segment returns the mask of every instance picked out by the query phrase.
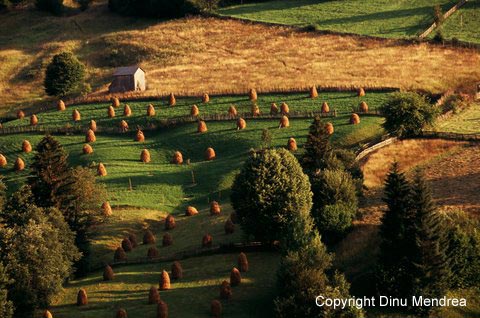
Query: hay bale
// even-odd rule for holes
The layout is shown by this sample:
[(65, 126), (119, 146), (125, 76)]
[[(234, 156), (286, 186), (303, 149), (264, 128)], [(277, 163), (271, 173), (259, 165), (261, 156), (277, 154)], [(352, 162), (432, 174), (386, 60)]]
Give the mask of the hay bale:
[(129, 105), (127, 104), (126, 103), (124, 107), (123, 114), (124, 116), (128, 117), (132, 115), (132, 111)]
[(324, 113), (329, 113), (330, 111), (330, 109), (328, 103), (325, 101), (324, 101), (321, 108), (321, 112)]
[(6, 167), (8, 163), (7, 159), (4, 155), (0, 154), (0, 167), (2, 168)]
[(63, 100), (58, 100), (57, 103), (57, 110), (60, 111), (64, 111), (66, 110), (66, 106)]
[(173, 262), (171, 269), (172, 277), (172, 278), (176, 280), (179, 279), (183, 278), (183, 270), (181, 265), (180, 262), (177, 261)]
[(18, 110), (16, 115), (18, 120), (19, 118), (20, 120), (24, 118), (25, 116), (25, 114), (23, 110)]
[(37, 125), (38, 123), (38, 118), (34, 113), (32, 116), (31, 114), (30, 121), (30, 125), (33, 126)]
[(112, 103), (111, 106), (116, 108), (120, 107), (120, 101), (117, 97), (113, 97), (111, 100)]
[(282, 103), (280, 107), (280, 111), (282, 115), (288, 115), (289, 113), (289, 107), (287, 103), (283, 102)]
[(163, 301), (161, 299), (157, 305), (157, 317), (155, 318), (168, 318), (168, 305)]
[(115, 109), (111, 106), (109, 106), (108, 109), (107, 113), (109, 118), (111, 118), (115, 117)]
[(76, 122), (81, 120), (81, 116), (80, 112), (76, 109), (74, 111), (73, 109), (72, 115), (72, 119), (75, 123)]
[(289, 127), (289, 120), (287, 116), (282, 116), (282, 118), (280, 120), (279, 128), (285, 128)]
[(181, 152), (179, 151), (175, 151), (175, 152), (172, 159), (172, 163), (175, 164), (182, 164), (183, 162), (183, 156)]
[(206, 149), (205, 154), (205, 160), (209, 161), (214, 159), (216, 158), (216, 154), (213, 148), (210, 147)]
[(270, 115), (274, 115), (278, 114), (279, 110), (278, 105), (277, 107), (276, 103), (271, 103), (270, 111)]
[(202, 239), (202, 247), (211, 247), (213, 243), (213, 239), (211, 235), (209, 234), (205, 234)]
[(152, 259), (158, 258), (160, 255), (159, 249), (154, 246), (151, 246), (147, 251), (147, 258)]
[(256, 101), (258, 96), (257, 97), (257, 93), (256, 90), (252, 88), (251, 90), (250, 88), (249, 95), (249, 99), (252, 101)]
[(235, 229), (235, 228), (234, 224), (230, 218), (226, 221), (226, 222), (224, 226), (225, 234), (233, 234)]
[(239, 118), (237, 121), (237, 130), (241, 130), (245, 129), (247, 125), (245, 120), (243, 118)]
[(98, 131), (97, 130), (97, 125), (95, 120), (91, 120), (89, 124), (89, 129), (93, 131), (94, 132)]
[(287, 148), (288, 150), (294, 152), (292, 151), (297, 151), (297, 145), (296, 140), (292, 137), (291, 139), (290, 137), (287, 144)]
[(186, 209), (185, 215), (188, 216), (192, 216), (198, 214), (198, 210), (194, 207), (192, 206), (188, 206)]
[(151, 286), (150, 291), (149, 289), (148, 304), (158, 304), (160, 301), (160, 295), (157, 288), (155, 286)]
[(309, 97), (313, 99), (318, 97), (318, 94), (316, 86), (312, 86), (310, 89), (309, 95), (311, 96)]
[(127, 311), (125, 309), (121, 308), (119, 309), (118, 310), (116, 314), (116, 318), (128, 318)]
[(139, 128), (139, 131), (138, 129), (135, 137), (135, 141), (139, 142), (143, 142), (145, 141), (145, 137), (143, 131), (142, 132)]
[(94, 152), (92, 147), (88, 144), (84, 144), (82, 150), (83, 154), (87, 154), (85, 155), (92, 154)]
[(101, 177), (107, 176), (107, 171), (104, 165), (102, 164), (104, 163), (99, 163), (97, 169), (97, 175)]
[(191, 108), (191, 110), (190, 115), (194, 117), (198, 116), (199, 114), (199, 109), (197, 105), (193, 105)]
[(149, 151), (147, 149), (143, 149), (141, 153), (140, 160), (144, 163), (149, 163), (151, 161), (151, 157)]
[(353, 112), (350, 118), (350, 124), (351, 124), (355, 125), (360, 123), (360, 118), (358, 114), (354, 113)]
[(173, 244), (173, 239), (170, 233), (166, 233), (163, 235), (162, 242), (162, 246), (165, 247), (169, 246)]
[(156, 114), (155, 108), (154, 108), (153, 104), (149, 104), (147, 107), (147, 116), (150, 117), (154, 117)]
[(211, 314), (212, 318), (221, 318), (223, 310), (221, 302), (217, 300), (212, 300), (211, 305)]
[(143, 244), (155, 244), (156, 240), (155, 236), (154, 235), (151, 230), (146, 230), (143, 237)]
[(108, 265), (106, 265), (104, 269), (103, 276), (103, 281), (110, 281), (114, 279), (114, 273), (112, 267)]
[(121, 245), (123, 249), (125, 252), (129, 252), (133, 250), (133, 246), (129, 239), (128, 238), (124, 238), (121, 243)]
[(232, 289), (230, 284), (228, 281), (224, 280), (221, 285), (220, 288), (220, 298), (222, 299), (229, 300), (232, 296)]
[(238, 286), (241, 282), (241, 276), (240, 271), (236, 268), (235, 267), (231, 270), (230, 279), (230, 284), (233, 288), (233, 286)]
[(246, 254), (244, 254), (243, 252), (239, 254), (238, 259), (238, 267), (241, 272), (247, 272), (249, 269), (249, 265), (248, 260)]
[(163, 270), (160, 277), (159, 282), (159, 288), (161, 291), (164, 290), (169, 290), (171, 287), (170, 281), (170, 277), (168, 273), (164, 270)]
[(53, 318), (53, 316), (49, 310), (45, 310), (42, 316), (42, 318)]
[(25, 169), (25, 162), (19, 157), (18, 156), (14, 164), (14, 170), (19, 171), (21, 171)]
[(114, 255), (114, 260), (115, 262), (120, 261), (126, 260), (127, 258), (127, 257), (126, 253), (122, 247), (118, 247), (115, 252)]
[(29, 141), (27, 140), (23, 140), (22, 145), (22, 151), (25, 153), (30, 153), (32, 151), (32, 147)]
[(91, 129), (89, 129), (86, 134), (85, 141), (87, 143), (92, 143), (96, 141), (96, 137), (94, 131)]
[(77, 306), (83, 306), (88, 305), (88, 298), (87, 293), (85, 289), (81, 288), (78, 292), (77, 297)]
[(128, 123), (126, 122), (128, 121), (123, 120), (119, 123), (119, 127), (122, 132), (124, 132), (128, 131), (129, 127)]
[(233, 224), (238, 224), (239, 222), (237, 213), (234, 211), (232, 212), (231, 212), (230, 216), (230, 220), (231, 220)]
[(208, 131), (207, 125), (206, 125), (205, 121), (200, 120), (199, 122), (198, 120), (198, 125), (197, 132), (199, 133), (203, 133)]
[(175, 228), (176, 226), (176, 224), (174, 216), (170, 214), (169, 213), (165, 219), (165, 230), (171, 230)]
[(221, 213), (221, 208), (220, 204), (216, 201), (212, 201), (210, 204), (210, 214), (213, 215), (217, 215)]
[(238, 113), (236, 108), (235, 105), (231, 105), (228, 110), (228, 114), (232, 117), (236, 117)]
[(367, 103), (364, 101), (363, 100), (360, 104), (359, 108), (361, 112), (366, 113), (368, 113), (369, 108)]
[(366, 95), (365, 90), (363, 88), (359, 88), (357, 93), (358, 97), (362, 97)]
[(136, 248), (138, 246), (138, 242), (137, 237), (135, 233), (129, 233), (128, 238), (129, 239), (131, 243), (133, 248)]
[(209, 95), (206, 93), (204, 95), (203, 93), (202, 99), (202, 103), (209, 103), (210, 99)]
[(332, 123), (328, 122), (325, 127), (326, 131), (329, 135), (332, 135), (334, 132), (334, 127)]
[(107, 217), (112, 215), (112, 209), (109, 202), (108, 201), (104, 201), (106, 202), (103, 202), (102, 206), (101, 206), (103, 213), (104, 216), (108, 216)]
[(251, 111), (251, 115), (254, 117), (260, 116), (260, 110), (257, 104), (252, 104)]
[(176, 99), (173, 93), (170, 93), (169, 98), (169, 105), (171, 106), (175, 106), (176, 104)]

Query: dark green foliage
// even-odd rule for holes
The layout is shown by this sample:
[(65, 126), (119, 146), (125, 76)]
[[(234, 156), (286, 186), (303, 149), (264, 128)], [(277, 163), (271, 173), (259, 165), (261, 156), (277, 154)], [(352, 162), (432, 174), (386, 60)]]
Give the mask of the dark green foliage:
[(364, 176), (359, 163), (356, 159), (356, 156), (354, 152), (349, 150), (343, 149), (334, 149), (333, 155), (340, 164), (338, 165), (338, 169), (342, 169), (346, 171), (351, 175), (353, 179), (361, 185), (363, 184), (363, 180)]
[(13, 304), (10, 300), (9, 301), (7, 296), (8, 294), (8, 288), (13, 282), (9, 277), (9, 276), (3, 264), (1, 262), (0, 264), (0, 317), (5, 318), (11, 318), (13, 314)]
[(437, 43), (443, 44), (445, 40), (443, 33), (441, 29), (438, 29), (435, 34), (433, 38), (433, 40), (436, 44)]
[(93, 0), (75, 0), (79, 5), (81, 10), (84, 11), (88, 9), (90, 5)]
[(85, 76), (85, 66), (70, 52), (64, 52), (54, 56), (51, 61), (46, 70), (44, 84), (46, 93), (51, 96), (64, 96), (78, 88), (83, 81)]
[(266, 128), (262, 130), (262, 137), (261, 135), (262, 147), (265, 148), (269, 148), (271, 144), (272, 140), (272, 136), (268, 128)]
[(0, 0), (0, 12), (1, 12), (8, 9), (10, 6), (10, 1), (8, 0)]
[(345, 236), (352, 227), (352, 223), (356, 213), (356, 207), (340, 201), (338, 203), (324, 206), (321, 210), (316, 212), (315, 219), (315, 224), (322, 235), (322, 239), (328, 244), (337, 242)]
[(198, 12), (198, 10), (192, 1), (186, 0), (109, 0), (108, 5), (110, 10), (123, 15), (136, 16), (141, 16), (163, 18), (173, 18), (185, 16), (186, 14), (190, 14)]
[(4, 210), (0, 210), (1, 214), (2, 223), (9, 227), (18, 226), (22, 226), (24, 225), (39, 212), (39, 208), (35, 205), (33, 197), (30, 186), (25, 185), (8, 197)]
[(63, 0), (35, 0), (35, 4), (38, 9), (40, 10), (49, 12), (55, 15), (59, 15), (62, 13), (63, 9)]
[(2, 211), (6, 202), (6, 186), (4, 182), (3, 181), (2, 177), (0, 177), (0, 211)]
[(419, 134), (425, 126), (433, 124), (438, 114), (438, 109), (434, 106), (430, 105), (424, 96), (418, 94), (413, 92), (409, 92), (405, 93), (393, 93), (390, 98), (381, 108), (381, 113), (385, 116), (385, 121), (383, 125), (384, 129), (393, 135), (401, 137), (415, 136)]
[(331, 158), (332, 154), (332, 150), (329, 139), (330, 139), (330, 135), (327, 133), (326, 126), (321, 120), (320, 116), (316, 116), (314, 120), (309, 129), (309, 133), (307, 137), (307, 140), (304, 146), (305, 153), (302, 159), (302, 165), (306, 171), (315, 171), (318, 169), (323, 169), (328, 166), (328, 162)]
[(192, 1), (196, 6), (199, 10), (210, 13), (211, 12), (215, 11), (218, 7), (220, 2), (222, 2), (219, 0), (192, 0)]

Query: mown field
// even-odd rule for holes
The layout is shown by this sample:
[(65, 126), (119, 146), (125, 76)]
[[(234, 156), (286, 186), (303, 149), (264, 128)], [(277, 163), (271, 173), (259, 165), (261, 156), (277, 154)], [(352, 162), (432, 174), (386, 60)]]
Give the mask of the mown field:
[[(357, 0), (329, 1), (307, 0), (294, 1), (290, 0), (275, 0), (234, 6), (221, 9), (220, 14), (251, 20), (298, 26), (313, 26), (317, 29), (376, 36), (388, 38), (402, 38), (415, 37), (433, 23), (433, 6), (441, 5), (444, 11), (453, 6), (456, 1), (446, 0), (396, 1), (382, 0), (371, 0), (363, 1)], [(470, 31), (474, 32), (475, 28)]]
[(442, 32), (445, 38), (450, 39), (455, 38), (462, 41), (476, 43), (480, 43), (480, 0), (470, 0), (458, 11), (448, 19), (445, 22), (442, 27)]
[(442, 121), (437, 124), (437, 130), (441, 131), (466, 134), (479, 133), (480, 131), (480, 103), (474, 103), (469, 107), (460, 111), (459, 113), (454, 115), (447, 119)]

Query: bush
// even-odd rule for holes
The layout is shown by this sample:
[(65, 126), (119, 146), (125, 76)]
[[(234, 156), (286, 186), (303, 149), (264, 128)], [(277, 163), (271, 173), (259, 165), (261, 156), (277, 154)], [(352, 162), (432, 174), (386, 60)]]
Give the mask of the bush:
[(84, 11), (88, 9), (90, 5), (93, 0), (75, 0), (75, 2), (77, 2), (80, 7), (81, 10)]
[(63, 96), (74, 91), (83, 82), (85, 75), (85, 67), (71, 52), (64, 52), (54, 56), (51, 61), (46, 70), (44, 85), (46, 93), (51, 96)]
[(315, 217), (317, 226), (321, 232), (324, 240), (328, 243), (337, 241), (344, 237), (347, 232), (352, 226), (352, 222), (355, 216), (356, 210), (354, 206), (340, 202), (339, 203), (325, 206), (317, 213), (316, 218)]
[(108, 5), (110, 10), (123, 15), (134, 16), (156, 17), (159, 18), (173, 18), (185, 16), (186, 14), (197, 13), (198, 9), (191, 1), (187, 0), (139, 0), (135, 1), (129, 0), (109, 0)]
[(47, 11), (55, 15), (59, 15), (62, 13), (63, 9), (63, 0), (35, 0), (35, 5), (38, 9), (43, 11)]

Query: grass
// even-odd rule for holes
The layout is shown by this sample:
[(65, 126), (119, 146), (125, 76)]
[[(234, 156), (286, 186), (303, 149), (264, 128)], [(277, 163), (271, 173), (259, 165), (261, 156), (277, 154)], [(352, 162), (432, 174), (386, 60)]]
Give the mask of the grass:
[[(80, 318), (94, 317), (99, 318), (112, 318), (119, 307), (127, 309), (129, 317), (154, 317), (156, 312), (156, 306), (147, 304), (149, 287), (157, 286), (161, 271), (164, 269), (170, 272), (171, 263), (162, 263), (149, 265), (120, 267), (114, 268), (115, 280), (108, 282), (102, 282), (102, 272), (97, 272), (84, 279), (70, 282), (51, 308), (54, 317), (59, 318), (75, 317)], [(229, 278), (230, 271), (237, 263), (237, 254), (225, 254), (195, 258), (191, 258), (181, 262), (184, 272), (184, 278), (177, 282), (173, 282), (171, 290), (160, 292), (161, 299), (169, 305), (169, 316), (186, 318), (193, 317), (210, 317), (210, 302), (219, 297), (219, 287), (222, 281)], [(242, 283), (233, 289), (232, 300), (223, 303), (225, 317), (270, 317), (273, 299), (275, 295), (275, 275), (280, 255), (273, 253), (247, 253), (250, 269), (248, 273), (244, 273)], [(83, 308), (75, 305), (77, 292), (81, 288), (85, 288), (89, 298), (89, 304)]]
[[(228, 7), (220, 10), (220, 14), (251, 20), (298, 26), (315, 26), (316, 29), (376, 36), (388, 38), (402, 38), (415, 37), (430, 26), (433, 22), (433, 6), (439, 4), (445, 9), (452, 7), (455, 1), (447, 0), (394, 1), (382, 0), (373, 0), (361, 1), (357, 0), (331, 1), (305, 0), (276, 0)], [(470, 32), (476, 32), (473, 27)]]
[(445, 22), (442, 27), (442, 32), (445, 38), (450, 39), (455, 38), (462, 41), (470, 42), (480, 44), (480, 33), (477, 31), (480, 30), (480, 1), (476, 0), (470, 0), (458, 11), (448, 19)]
[(458, 114), (455, 114), (449, 118), (438, 123), (436, 128), (440, 131), (447, 132), (460, 133), (467, 134), (476, 133), (480, 133), (480, 103), (474, 103), (469, 107), (460, 111)]

